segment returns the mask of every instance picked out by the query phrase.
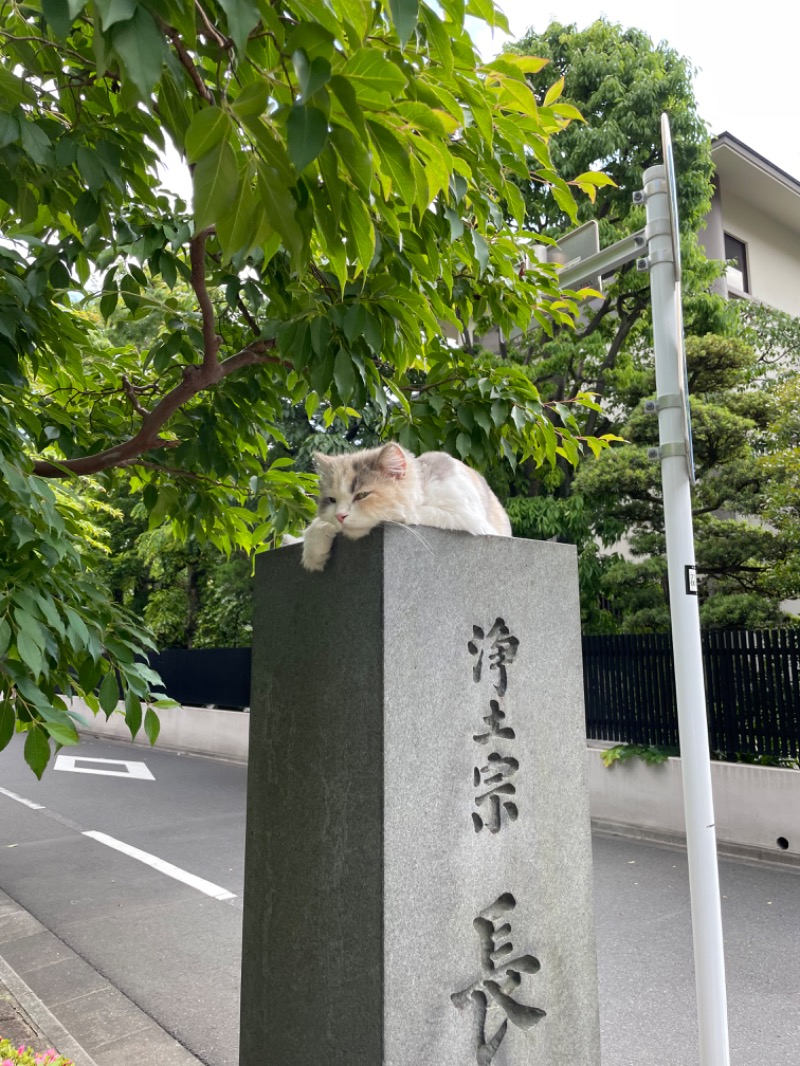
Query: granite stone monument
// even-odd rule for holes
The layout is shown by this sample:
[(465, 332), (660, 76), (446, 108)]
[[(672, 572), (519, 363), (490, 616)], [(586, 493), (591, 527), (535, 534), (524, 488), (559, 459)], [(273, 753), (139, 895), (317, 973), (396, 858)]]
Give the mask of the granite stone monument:
[(570, 546), (419, 528), (384, 527), (357, 542), (338, 541), (325, 572), (308, 574), (300, 567), (300, 545), (259, 557), (254, 636), (244, 912), (241, 1066), (598, 1066), (600, 1058), (576, 553)]

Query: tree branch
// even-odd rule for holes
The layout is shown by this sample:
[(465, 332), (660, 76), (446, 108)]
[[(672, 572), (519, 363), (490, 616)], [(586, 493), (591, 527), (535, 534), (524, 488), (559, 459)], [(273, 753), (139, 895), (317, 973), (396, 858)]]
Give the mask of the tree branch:
[(222, 50), (228, 50), (232, 47), (232, 42), (224, 37), (213, 24), (199, 1), (195, 0), (195, 6), (209, 34), (219, 46)]
[(149, 413), (148, 409), (143, 406), (138, 397), (139, 389), (132, 385), (127, 375), (122, 375), (122, 384), (123, 390), (130, 401), (135, 412), (146, 417)]
[(159, 448), (176, 446), (176, 442), (162, 439), (160, 435), (162, 429), (171, 417), (185, 404), (199, 393), (215, 385), (228, 376), (245, 367), (260, 364), (272, 364), (290, 365), (280, 358), (266, 354), (276, 345), (273, 339), (253, 343), (227, 359), (184, 368), (183, 380), (170, 391), (144, 417), (139, 431), (129, 439), (95, 454), (54, 462), (44, 459), (34, 460), (34, 475), (49, 478), (64, 478), (74, 475), (88, 475), (125, 464), (147, 452)]
[(210, 104), (216, 104), (213, 94), (206, 84), (183, 43), (177, 30), (162, 21), (161, 24), (164, 31), (171, 41), (181, 63), (187, 71), (200, 96)]
[(210, 367), (218, 364), (218, 355), (222, 339), (217, 333), (213, 304), (206, 285), (205, 262), (206, 238), (213, 231), (209, 228), (195, 235), (190, 241), (191, 284), (196, 296), (201, 310), (203, 329), (203, 367)]

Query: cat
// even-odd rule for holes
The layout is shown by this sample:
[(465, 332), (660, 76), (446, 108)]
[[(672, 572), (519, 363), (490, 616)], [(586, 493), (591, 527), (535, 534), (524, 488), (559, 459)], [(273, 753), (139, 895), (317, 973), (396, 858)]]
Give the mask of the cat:
[(377, 448), (336, 456), (317, 453), (313, 459), (321, 478), (317, 515), (305, 532), (302, 563), (308, 571), (319, 571), (325, 568), (335, 537), (340, 533), (351, 539), (360, 539), (382, 522), (422, 525), (486, 535), (512, 536), (510, 521), (500, 502), (481, 475), (446, 453), (428, 452), (416, 458), (395, 442)]

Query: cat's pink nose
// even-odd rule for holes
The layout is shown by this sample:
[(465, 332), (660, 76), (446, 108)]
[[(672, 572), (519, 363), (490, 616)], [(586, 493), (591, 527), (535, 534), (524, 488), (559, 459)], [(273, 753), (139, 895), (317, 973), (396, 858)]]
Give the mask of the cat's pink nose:
[(342, 524), (347, 516), (346, 512), (344, 513), (337, 513), (336, 516), (337, 520)]

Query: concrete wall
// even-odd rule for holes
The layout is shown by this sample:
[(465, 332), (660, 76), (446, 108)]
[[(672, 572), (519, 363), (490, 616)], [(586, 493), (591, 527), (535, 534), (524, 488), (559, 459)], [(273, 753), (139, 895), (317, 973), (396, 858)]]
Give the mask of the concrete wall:
[(797, 232), (779, 223), (727, 189), (722, 189), (722, 212), (724, 231), (747, 244), (748, 267), (751, 295), (761, 301), (795, 316), (800, 315), (800, 241)]
[[(800, 864), (800, 771), (729, 763), (712, 762), (712, 777), (718, 838), (721, 850)], [(637, 758), (606, 768), (600, 759), (605, 746), (590, 742), (588, 750), (589, 783), (592, 821), (599, 828), (655, 839), (683, 840), (685, 829), (680, 759), (672, 758), (662, 765), (652, 766)], [(247, 761), (250, 714), (246, 713), (202, 708), (182, 707), (160, 713), (162, 729), (157, 744), (161, 748)], [(78, 729), (84, 734), (131, 742), (122, 714), (114, 714), (107, 723), (102, 714), (95, 718), (75, 700), (75, 709), (86, 715), (89, 725)], [(136, 745), (150, 746), (143, 729), (137, 738)], [(785, 848), (777, 844), (780, 837), (788, 844)]]
[[(721, 850), (780, 861), (800, 862), (800, 771), (733, 763), (711, 762), (717, 838)], [(684, 840), (685, 834), (681, 760), (674, 757), (659, 765), (650, 765), (637, 758), (606, 768), (601, 759), (603, 748), (590, 746), (588, 752), (592, 820), (596, 826), (656, 839)]]
[[(179, 707), (158, 712), (161, 725), (157, 746), (169, 750), (209, 755), (247, 762), (250, 714), (246, 712), (190, 707)], [(73, 709), (84, 715), (88, 724), (84, 726), (78, 724), (78, 732), (97, 737), (132, 742), (123, 714), (115, 712), (107, 721), (102, 712), (94, 716), (81, 700), (73, 700)], [(150, 743), (142, 728), (136, 738), (134, 744), (149, 747)]]

